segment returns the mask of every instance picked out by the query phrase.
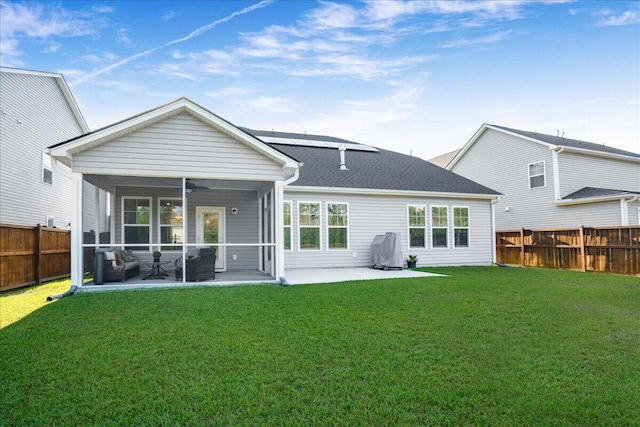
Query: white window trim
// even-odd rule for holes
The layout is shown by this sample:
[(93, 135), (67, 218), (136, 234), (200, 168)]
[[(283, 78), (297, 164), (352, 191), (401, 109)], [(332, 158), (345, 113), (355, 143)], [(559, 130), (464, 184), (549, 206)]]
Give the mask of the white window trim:
[[(326, 215), (326, 223), (327, 225), (326, 230), (326, 234), (327, 250), (332, 251), (348, 251), (350, 247), (350, 219), (349, 215), (350, 211), (349, 202), (344, 202), (328, 201), (325, 203)], [(329, 210), (328, 212), (329, 205), (333, 205), (332, 204), (336, 205), (338, 204), (342, 205), (346, 205), (347, 209), (347, 226), (331, 226), (329, 222)], [(333, 228), (346, 228), (346, 248), (331, 248), (329, 238), (329, 231)]]
[[(447, 205), (429, 205), (429, 228), (430, 248), (434, 250), (446, 250), (451, 248), (451, 243), (450, 229), (452, 222), (452, 209)], [(446, 215), (447, 221), (446, 227), (434, 227), (432, 208), (445, 208), (447, 211)], [(433, 231), (434, 228), (437, 229), (446, 229), (446, 246), (434, 246)]]
[[(50, 155), (44, 152), (43, 151), (42, 157), (41, 180), (42, 183), (44, 184), (53, 186), (54, 182), (54, 176), (52, 164), (52, 159)], [(51, 175), (51, 182), (49, 182), (45, 181), (45, 171), (49, 171)]]
[[(529, 189), (544, 188), (547, 186), (546, 177), (546, 163), (545, 159), (540, 161), (532, 162), (527, 165), (527, 169), (528, 183)], [(543, 167), (542, 177), (543, 177), (544, 184), (540, 186), (536, 187), (532, 187), (531, 184), (531, 178), (536, 177), (541, 175), (534, 175), (532, 176), (530, 173), (530, 166), (532, 165), (539, 164), (537, 163), (542, 163)]]
[[(426, 249), (428, 246), (428, 225), (427, 206), (423, 204), (418, 204), (410, 203), (406, 205), (406, 209), (407, 233), (407, 249), (411, 250), (414, 249)], [(425, 224), (422, 228), (424, 231), (424, 246), (411, 246), (411, 229), (419, 229), (420, 227), (416, 226), (412, 227), (410, 224), (410, 220), (409, 207), (415, 207), (424, 209), (425, 217)]]
[[(171, 225), (169, 224), (162, 224), (161, 219), (161, 202), (169, 200), (170, 201), (182, 201), (183, 199), (179, 197), (158, 197), (158, 201), (157, 206), (158, 206), (157, 213), (158, 216), (157, 221), (157, 228), (158, 244), (156, 248), (159, 252), (163, 244), (161, 241), (161, 229), (163, 225)], [(184, 228), (185, 214), (184, 203), (183, 205), (183, 217), (182, 221), (183, 237), (184, 235)], [(177, 247), (172, 247), (171, 252), (182, 250), (181, 248), (176, 246)]]
[[(298, 233), (297, 244), (297, 250), (300, 251), (307, 252), (322, 251), (323, 246), (322, 231), (322, 202), (318, 201), (297, 201), (297, 215), (298, 219), (297, 223), (298, 225), (297, 229)], [(319, 204), (319, 226), (303, 226), (302, 227), (300, 219), (300, 212), (299, 212), (301, 204)], [(300, 230), (303, 228), (317, 228), (319, 229), (319, 244), (318, 248), (310, 249), (302, 249), (300, 245), (301, 235)]]
[[(153, 240), (152, 237), (153, 210), (152, 197), (125, 196), (123, 196), (121, 202), (121, 241), (124, 246), (130, 245), (131, 246), (136, 246), (136, 244), (129, 243), (125, 242), (125, 225), (124, 216), (125, 210), (124, 208), (125, 200), (132, 199), (137, 199), (135, 200), (144, 199), (149, 200), (149, 207), (150, 211), (149, 216), (150, 223), (147, 225), (149, 229), (149, 242), (146, 244), (137, 244), (140, 246), (148, 246), (148, 253), (153, 251), (151, 244)], [(140, 226), (137, 224), (129, 224), (131, 225)]]
[(638, 213), (637, 220), (638, 225), (640, 225), (640, 208), (638, 208), (637, 215)]
[[(452, 206), (451, 211), (453, 235), (452, 247), (455, 249), (471, 249), (471, 238), (470, 240), (471, 232), (470, 234), (471, 226), (471, 217), (470, 212), (471, 210), (469, 206)], [(455, 209), (457, 208), (467, 209), (467, 213), (468, 227), (456, 227), (455, 222)], [(467, 229), (467, 246), (457, 246), (455, 240), (455, 229)]]
[[(291, 223), (288, 225), (284, 224), (284, 220), (283, 223), (283, 230), (288, 227), (290, 230), (290, 240), (289, 244), (290, 248), (288, 249), (287, 250), (285, 246), (284, 248), (284, 241), (283, 243), (284, 251), (287, 252), (292, 252), (294, 248), (293, 239), (293, 217), (294, 211), (293, 213), (294, 206), (293, 202), (289, 200), (285, 200), (284, 202), (283, 200), (283, 206), (288, 204), (290, 207), (290, 219)], [(284, 237), (284, 230), (283, 232), (283, 239)]]

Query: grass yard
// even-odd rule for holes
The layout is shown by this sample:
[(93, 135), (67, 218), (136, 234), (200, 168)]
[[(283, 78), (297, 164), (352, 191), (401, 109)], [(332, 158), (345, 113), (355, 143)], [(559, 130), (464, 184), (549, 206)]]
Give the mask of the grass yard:
[(253, 286), (218, 288), (193, 288), (80, 294), (51, 303), (0, 330), (0, 425), (256, 425), (265, 426), (342, 425), (640, 426), (640, 279), (634, 277), (537, 269), (487, 267), (428, 269), (452, 276), (305, 286)]

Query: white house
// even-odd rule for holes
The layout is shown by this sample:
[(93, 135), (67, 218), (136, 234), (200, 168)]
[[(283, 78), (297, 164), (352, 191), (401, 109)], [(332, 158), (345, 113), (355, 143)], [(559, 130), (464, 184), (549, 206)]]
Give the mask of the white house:
[(48, 145), (89, 132), (88, 127), (64, 79), (61, 74), (0, 67), (0, 223), (35, 226), (39, 224), (67, 229), (74, 214), (70, 208), (74, 197), (73, 184), (68, 167), (62, 167), (48, 155)]
[(237, 127), (186, 98), (175, 101), (96, 131), (50, 146), (51, 156), (68, 165), (77, 180), (75, 217), (72, 232), (72, 279), (74, 285), (81, 285), (82, 246), (83, 214), (82, 183), (89, 183), (110, 193), (110, 223), (98, 232), (108, 235), (111, 246), (134, 248), (141, 261), (150, 260), (152, 250), (160, 249), (164, 260), (188, 255), (196, 246), (211, 245), (218, 247), (217, 271), (259, 271), (275, 278), (285, 276), (285, 269), (318, 267), (327, 268), (371, 266), (370, 245), (375, 236), (387, 232), (400, 233), (404, 256), (417, 253), (420, 265), (487, 265), (493, 262), (493, 205), (499, 194), (488, 188), (418, 158), (332, 137), (251, 130)]
[(524, 228), (549, 228), (585, 226), (611, 226), (640, 224), (640, 154), (622, 150), (600, 144), (508, 128), (500, 126), (484, 124), (447, 165), (447, 169), (494, 189), (503, 194), (496, 206), (496, 226), (497, 230)]

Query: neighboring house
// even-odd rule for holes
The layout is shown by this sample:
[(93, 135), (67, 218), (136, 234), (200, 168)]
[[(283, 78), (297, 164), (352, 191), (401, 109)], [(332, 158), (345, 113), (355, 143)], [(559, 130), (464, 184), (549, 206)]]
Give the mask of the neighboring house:
[(503, 194), (496, 206), (496, 229), (577, 227), (581, 226), (611, 226), (640, 224), (640, 154), (622, 150), (600, 144), (513, 129), (500, 126), (484, 124), (449, 163), (447, 169), (494, 189)]
[(457, 149), (452, 151), (433, 158), (427, 160), (430, 162), (434, 164), (443, 168), (445, 168), (458, 153), (461, 150)]
[[(52, 156), (70, 166), (77, 179), (89, 182), (111, 194), (110, 241), (112, 245), (134, 248), (143, 262), (150, 259), (152, 250), (161, 249), (163, 259), (172, 260), (192, 252), (196, 246), (214, 244), (219, 248), (216, 267), (218, 271), (260, 271), (276, 278), (283, 276), (285, 269), (355, 267), (371, 265), (370, 245), (376, 235), (392, 231), (400, 234), (405, 258), (409, 253), (419, 255), (419, 265), (490, 265), (494, 259), (492, 207), (499, 193), (420, 159), (340, 139), (302, 134), (256, 131), (237, 127), (187, 99), (181, 99), (101, 129), (50, 147)], [(73, 283), (81, 285), (81, 240), (75, 232), (72, 256)]]
[[(47, 148), (54, 143), (87, 133), (89, 129), (64, 79), (61, 74), (0, 67), (0, 223), (33, 226), (37, 224), (68, 229), (74, 215), (72, 206), (76, 196), (69, 168), (51, 159)], [(100, 196), (105, 201), (105, 195), (88, 197), (95, 189), (87, 188), (87, 203), (96, 206)]]

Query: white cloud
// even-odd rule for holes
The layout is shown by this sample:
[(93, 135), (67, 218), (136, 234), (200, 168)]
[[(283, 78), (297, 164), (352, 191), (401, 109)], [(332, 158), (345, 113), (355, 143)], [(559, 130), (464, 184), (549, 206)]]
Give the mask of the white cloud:
[(42, 6), (37, 4), (33, 5), (26, 3), (25, 5), (6, 2), (0, 2), (0, 11), (3, 17), (0, 31), (3, 37), (15, 37), (22, 34), (32, 37), (42, 38), (52, 36), (58, 36), (69, 37), (93, 34), (97, 32), (97, 24), (101, 21), (94, 16), (83, 11), (70, 12), (58, 7), (46, 9)]
[(0, 27), (1, 53), (2, 63), (6, 65), (9, 61), (14, 65), (22, 64), (21, 60), (16, 58), (24, 53), (19, 48), (19, 44), (24, 37), (36, 39), (45, 44), (45, 52), (57, 52), (61, 47), (60, 43), (53, 39), (57, 37), (77, 37), (96, 34), (106, 23), (103, 19), (91, 12), (85, 11), (67, 11), (58, 5), (50, 4), (43, 5), (36, 3), (28, 3), (20, 4), (3, 1), (0, 4), (0, 13), (2, 20)]
[(623, 26), (636, 24), (640, 23), (640, 10), (628, 10), (619, 15), (615, 15), (607, 13), (606, 16), (602, 17), (597, 24), (599, 26)]
[(313, 28), (320, 30), (340, 28), (350, 28), (356, 26), (359, 19), (359, 12), (354, 8), (346, 4), (340, 4), (327, 2), (323, 2), (321, 7), (315, 8), (309, 13), (308, 17), (311, 21), (309, 25)]
[(104, 5), (97, 5), (92, 7), (92, 10), (98, 13), (104, 13), (102, 14), (110, 13), (114, 11), (114, 8), (110, 6)]
[(165, 13), (159, 18), (163, 21), (167, 21), (175, 17), (176, 16), (176, 12), (174, 11), (169, 11)]
[(499, 32), (485, 36), (475, 38), (471, 38), (454, 40), (447, 42), (438, 45), (439, 48), (454, 48), (465, 47), (483, 44), (487, 44), (500, 42), (508, 38), (513, 34), (513, 30), (508, 30)]

